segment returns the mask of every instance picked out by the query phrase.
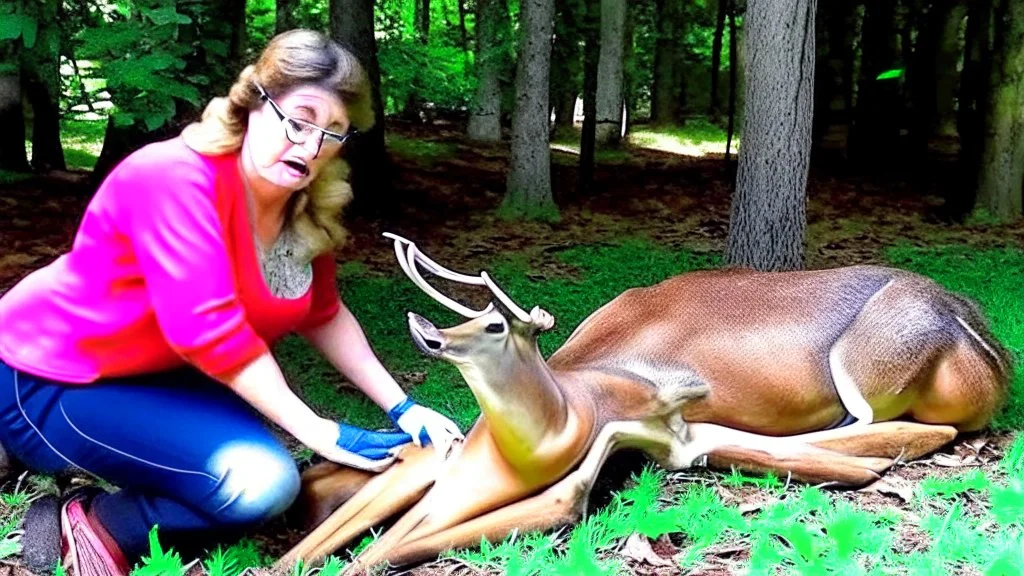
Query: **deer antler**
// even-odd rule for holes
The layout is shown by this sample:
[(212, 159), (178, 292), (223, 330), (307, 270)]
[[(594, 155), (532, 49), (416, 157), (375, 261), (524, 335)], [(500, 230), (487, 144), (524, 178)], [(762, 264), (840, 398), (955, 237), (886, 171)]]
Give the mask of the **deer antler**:
[(418, 263), (433, 274), (446, 279), (462, 283), (487, 287), (498, 300), (519, 320), (530, 325), (534, 319), (501, 290), (484, 270), (477, 276), (470, 276), (449, 270), (438, 264), (423, 254), (411, 241), (386, 231), (383, 236), (393, 239), (397, 258), (401, 267), (414, 283), (438, 301), (461, 315), (471, 318), (479, 317), (493, 309), (493, 303), (481, 311), (475, 311), (445, 296), (431, 286), (419, 274), (415, 264)]

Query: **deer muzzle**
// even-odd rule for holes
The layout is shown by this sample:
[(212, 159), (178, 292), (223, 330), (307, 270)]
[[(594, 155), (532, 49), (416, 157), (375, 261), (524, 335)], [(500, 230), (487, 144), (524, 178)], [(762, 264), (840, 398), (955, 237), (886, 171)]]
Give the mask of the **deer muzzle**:
[(445, 351), (446, 345), (445, 337), (433, 324), (424, 318), (414, 313), (408, 312), (408, 321), (411, 335), (414, 342), (421, 352), (428, 356), (435, 357), (439, 357)]

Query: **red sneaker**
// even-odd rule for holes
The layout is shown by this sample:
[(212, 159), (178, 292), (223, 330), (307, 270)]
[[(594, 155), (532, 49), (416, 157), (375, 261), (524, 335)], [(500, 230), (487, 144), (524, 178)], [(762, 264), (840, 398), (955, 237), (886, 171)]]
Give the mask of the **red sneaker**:
[(87, 516), (85, 506), (86, 494), (80, 493), (68, 499), (61, 511), (62, 554), (64, 558), (64, 568), (71, 576), (129, 576), (130, 568), (123, 554), (118, 550), (110, 550), (103, 543)]

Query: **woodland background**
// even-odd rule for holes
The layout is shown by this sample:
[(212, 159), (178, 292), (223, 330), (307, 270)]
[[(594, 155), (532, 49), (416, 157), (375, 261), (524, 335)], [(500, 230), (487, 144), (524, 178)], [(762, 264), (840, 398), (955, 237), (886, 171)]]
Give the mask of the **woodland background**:
[[(557, 348), (580, 321), (619, 292), (690, 270), (734, 264), (777, 270), (877, 263), (918, 271), (977, 301), (1018, 362), (1024, 352), (1024, 224), (1024, 2), (1005, 0), (337, 0), (0, 0), (0, 292), (69, 248), (86, 203), (116, 162), (145, 143), (174, 136), (226, 87), (276, 32), (300, 26), (326, 31), (358, 54), (374, 80), (379, 123), (348, 149), (356, 200), (344, 217), (352, 239), (339, 253), (339, 289), (383, 361), (415, 399), (443, 411), (467, 429), (480, 411), (456, 370), (416, 354), (403, 319), (409, 309), (444, 325), (458, 321), (406, 281), (382, 232), (400, 233), (448, 268), (471, 273), (486, 269), (523, 308), (540, 305), (554, 314), (557, 328), (539, 340), (545, 356)], [(415, 569), (418, 574), (469, 572), (517, 574), (1017, 574), (1024, 561), (1024, 378), (1017, 371), (1010, 400), (988, 429), (920, 461), (895, 467), (880, 483), (861, 491), (835, 491), (768, 478), (696, 470), (666, 475), (633, 454), (612, 457), (581, 525), (551, 535), (529, 535), (451, 555)], [(387, 426), (384, 415), (300, 343), (289, 338), (274, 349), (290, 381), (319, 412), (360, 426)], [(244, 567), (268, 565), (302, 535), (284, 519), (203, 558), (206, 573), (237, 575)], [(28, 502), (61, 486), (54, 478), (9, 476), (0, 493), (0, 560), (17, 566), (19, 526)], [(179, 573), (182, 559), (156, 548), (145, 573)], [(302, 467), (316, 460), (308, 450), (289, 444)], [(475, 307), (485, 295), (462, 291), (458, 295)]]

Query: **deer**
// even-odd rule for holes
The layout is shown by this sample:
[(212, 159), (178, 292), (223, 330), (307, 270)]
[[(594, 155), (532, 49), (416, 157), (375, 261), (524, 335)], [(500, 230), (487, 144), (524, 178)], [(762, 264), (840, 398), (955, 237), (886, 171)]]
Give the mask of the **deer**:
[[(629, 288), (587, 316), (546, 360), (539, 351), (538, 336), (554, 327), (554, 317), (537, 305), (526, 313), (484, 271), (473, 277), (442, 267), (401, 236), (389, 233), (401, 269), (416, 286), (467, 321), (443, 330), (410, 310), (407, 321), (412, 341), (422, 355), (455, 365), (480, 406), (480, 416), (443, 460), (426, 447), (405, 447), (390, 467), (376, 475), (325, 462), (304, 472), (301, 502), (314, 528), (274, 565), (280, 569), (319, 562), (367, 530), (393, 519), (393, 524), (347, 566), (345, 574), (361, 573), (385, 562), (396, 567), (431, 560), (446, 550), (478, 546), (483, 538), (495, 543), (514, 533), (551, 530), (580, 521), (603, 462), (618, 449), (637, 449), (667, 471), (696, 467), (776, 474), (794, 481), (860, 488), (881, 478), (892, 466), (933, 453), (961, 435), (983, 430), (1005, 402), (1013, 369), (1011, 356), (990, 331), (981, 309), (971, 300), (946, 289), (928, 277), (896, 268), (867, 264), (817, 270), (767, 271), (730, 267), (686, 272), (652, 285)], [(485, 308), (475, 310), (443, 294), (424, 279), (419, 268), (441, 279), (488, 289), (491, 298)]]

